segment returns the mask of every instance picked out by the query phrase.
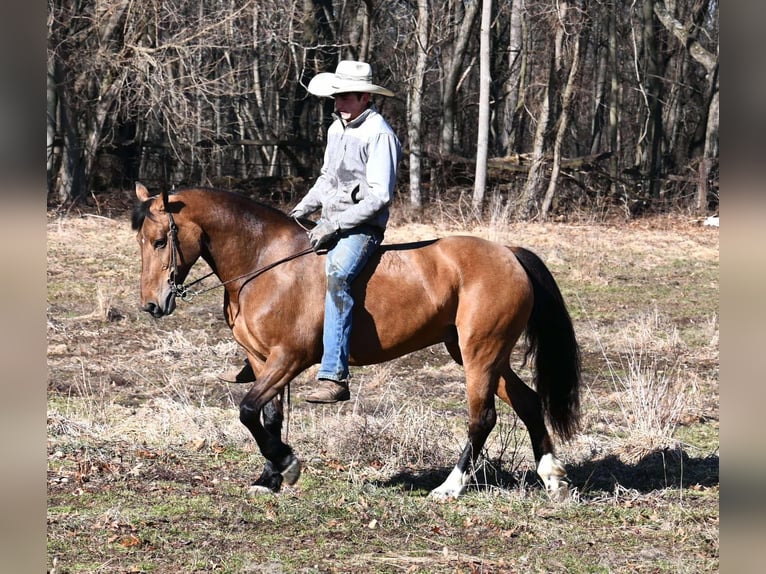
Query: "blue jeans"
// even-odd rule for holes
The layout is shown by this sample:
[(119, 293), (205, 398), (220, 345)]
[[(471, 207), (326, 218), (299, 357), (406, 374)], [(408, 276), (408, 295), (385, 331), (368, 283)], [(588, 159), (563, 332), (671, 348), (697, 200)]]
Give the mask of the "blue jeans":
[(372, 254), (376, 251), (383, 239), (383, 234), (379, 229), (368, 226), (361, 226), (354, 229), (342, 232), (339, 238), (326, 257), (327, 293), (326, 291), (323, 339), (324, 351), (317, 378), (338, 381), (347, 380), (349, 373), (349, 360), (350, 336), (352, 325), (352, 311), (354, 302), (351, 293), (351, 283), (363, 269)]

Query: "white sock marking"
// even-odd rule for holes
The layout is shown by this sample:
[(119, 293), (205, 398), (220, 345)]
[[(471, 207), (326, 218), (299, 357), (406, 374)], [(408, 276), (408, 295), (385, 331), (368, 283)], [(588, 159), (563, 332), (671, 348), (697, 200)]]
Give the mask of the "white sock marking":
[(439, 500), (446, 500), (452, 498), (456, 499), (464, 492), (470, 481), (470, 473), (462, 472), (456, 465), (442, 485), (431, 491), (429, 497)]
[(543, 481), (547, 491), (553, 495), (557, 494), (560, 488), (567, 486), (560, 481), (567, 475), (564, 467), (560, 460), (555, 457), (551, 452), (542, 457), (538, 465), (537, 472)]

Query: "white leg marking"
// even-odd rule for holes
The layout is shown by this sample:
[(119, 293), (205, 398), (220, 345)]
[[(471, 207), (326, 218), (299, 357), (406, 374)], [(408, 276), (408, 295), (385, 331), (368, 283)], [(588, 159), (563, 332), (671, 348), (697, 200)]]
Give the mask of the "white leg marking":
[(462, 495), (470, 481), (470, 473), (462, 472), (456, 465), (453, 469), (443, 484), (430, 492), (429, 496), (434, 499), (441, 500), (455, 499)]
[(247, 494), (249, 496), (256, 496), (269, 494), (270, 495), (276, 494), (272, 490), (264, 486), (260, 485), (252, 485), (248, 487)]
[(301, 473), (301, 465), (299, 459), (294, 456), (292, 461), (285, 470), (281, 473), (283, 477), (284, 482), (289, 485), (293, 485), (298, 479)]
[(567, 483), (562, 481), (566, 476), (566, 471), (563, 464), (552, 454), (550, 453), (543, 456), (538, 465), (537, 472), (543, 481), (547, 491), (551, 497), (558, 500), (562, 500), (566, 498), (568, 493), (568, 487)]

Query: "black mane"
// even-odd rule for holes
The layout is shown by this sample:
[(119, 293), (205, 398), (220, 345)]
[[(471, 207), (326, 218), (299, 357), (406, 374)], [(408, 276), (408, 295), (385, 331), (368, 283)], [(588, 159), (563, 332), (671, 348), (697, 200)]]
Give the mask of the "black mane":
[(136, 231), (142, 227), (143, 223), (147, 216), (151, 217), (150, 209), (150, 205), (154, 199), (150, 199), (143, 202), (136, 202), (132, 212), (131, 221), (132, 229)]
[[(186, 191), (201, 191), (210, 193), (214, 195), (218, 194), (227, 196), (244, 206), (248, 205), (252, 207), (268, 211), (283, 217), (288, 217), (285, 213), (279, 209), (264, 203), (259, 202), (246, 196), (233, 191), (206, 187), (197, 187), (168, 192), (170, 196), (176, 195)], [(141, 228), (144, 222), (147, 217), (152, 218), (150, 207), (155, 198), (153, 197), (145, 201), (136, 203), (133, 210), (131, 219), (132, 229), (137, 230)], [(314, 223), (306, 221), (305, 223)]]

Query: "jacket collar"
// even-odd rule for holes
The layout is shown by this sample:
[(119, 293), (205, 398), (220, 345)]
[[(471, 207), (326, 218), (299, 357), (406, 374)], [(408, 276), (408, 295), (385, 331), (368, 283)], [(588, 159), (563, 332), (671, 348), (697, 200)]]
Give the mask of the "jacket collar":
[(353, 120), (349, 122), (345, 122), (340, 116), (337, 112), (333, 112), (332, 117), (336, 120), (340, 121), (344, 128), (351, 127), (357, 127), (363, 123), (372, 113), (376, 113), (377, 110), (374, 104), (370, 104), (362, 113)]

